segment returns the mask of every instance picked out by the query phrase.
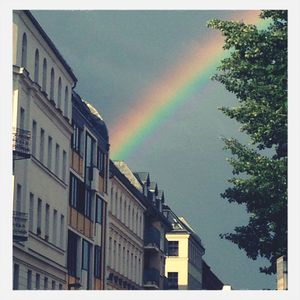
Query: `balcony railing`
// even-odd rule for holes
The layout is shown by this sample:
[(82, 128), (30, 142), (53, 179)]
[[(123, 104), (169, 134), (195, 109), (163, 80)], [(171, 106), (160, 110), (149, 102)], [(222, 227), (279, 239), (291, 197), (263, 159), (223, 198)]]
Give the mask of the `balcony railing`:
[(17, 211), (14, 211), (13, 214), (13, 241), (26, 241), (28, 238), (28, 214), (26, 213), (21, 212)]
[(30, 158), (30, 147), (31, 135), (30, 131), (18, 128), (13, 128), (13, 142), (12, 147), (13, 149), (14, 159)]
[(144, 270), (144, 287), (153, 288), (158, 289), (159, 288), (160, 274), (159, 270), (153, 268), (149, 268)]
[(146, 228), (144, 236), (144, 246), (147, 247), (155, 247), (159, 249), (160, 247), (160, 231), (154, 227), (150, 226), (152, 227)]

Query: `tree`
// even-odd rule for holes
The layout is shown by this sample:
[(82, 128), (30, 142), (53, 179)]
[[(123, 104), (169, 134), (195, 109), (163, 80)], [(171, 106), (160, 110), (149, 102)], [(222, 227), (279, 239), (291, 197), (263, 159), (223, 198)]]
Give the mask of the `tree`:
[(254, 260), (260, 256), (268, 259), (271, 265), (260, 268), (261, 273), (271, 274), (276, 272), (276, 259), (282, 255), (287, 255), (287, 11), (262, 11), (259, 18), (271, 20), (267, 28), (259, 30), (256, 25), (248, 25), (242, 22), (212, 20), (208, 23), (208, 27), (220, 30), (225, 39), (223, 48), (230, 51), (228, 57), (222, 60), (217, 72), (213, 79), (223, 84), (227, 90), (236, 96), (238, 103), (237, 107), (225, 107), (219, 108), (225, 115), (241, 123), (241, 131), (249, 135), (250, 141), (249, 145), (244, 145), (234, 138), (224, 138), (225, 145), (224, 149), (230, 150), (233, 156), (228, 160), (232, 167), (234, 177), (228, 180), (230, 185), (221, 196), (229, 201), (245, 205), (249, 216), (249, 223), (245, 226), (236, 226), (233, 233), (220, 234), (220, 237), (237, 244), (239, 248), (245, 250), (248, 257)]

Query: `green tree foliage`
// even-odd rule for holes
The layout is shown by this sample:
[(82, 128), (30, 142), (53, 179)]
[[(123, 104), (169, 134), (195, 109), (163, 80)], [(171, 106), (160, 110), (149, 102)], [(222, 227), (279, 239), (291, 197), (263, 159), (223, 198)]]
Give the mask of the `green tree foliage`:
[(230, 150), (233, 155), (228, 161), (232, 165), (234, 178), (229, 179), (230, 186), (221, 196), (229, 201), (245, 205), (250, 216), (248, 225), (235, 227), (234, 232), (219, 235), (222, 237), (238, 245), (239, 249), (244, 249), (249, 257), (255, 260), (258, 256), (266, 258), (270, 261), (270, 265), (260, 268), (261, 273), (271, 274), (276, 272), (276, 259), (282, 255), (287, 255), (287, 11), (262, 11), (260, 18), (270, 20), (268, 27), (260, 30), (254, 25), (248, 25), (242, 22), (212, 20), (208, 23), (208, 27), (220, 30), (225, 38), (224, 49), (230, 50), (230, 56), (222, 60), (217, 73), (213, 78), (223, 84), (227, 90), (235, 94), (238, 100), (238, 107), (225, 107), (219, 108), (225, 115), (241, 123), (241, 131), (247, 134), (251, 141), (249, 145), (243, 145), (234, 138), (224, 139), (226, 150)]

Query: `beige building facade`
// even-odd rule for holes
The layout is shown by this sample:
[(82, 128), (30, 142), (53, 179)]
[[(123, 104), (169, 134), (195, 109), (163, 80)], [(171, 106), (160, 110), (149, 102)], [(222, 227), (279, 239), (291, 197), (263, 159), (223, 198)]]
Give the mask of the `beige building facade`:
[(165, 273), (168, 280), (168, 285), (169, 289), (188, 290), (201, 290), (203, 287), (203, 276), (202, 257), (205, 251), (200, 239), (193, 230), (184, 218), (179, 218), (165, 205), (164, 211), (169, 220), (172, 222), (173, 229), (165, 235), (168, 242), (168, 254), (166, 261)]
[(107, 252), (107, 289), (114, 290), (131, 290), (142, 289), (144, 245), (143, 243), (144, 233), (144, 214), (145, 208), (139, 198), (141, 187), (135, 178), (135, 187), (132, 183), (135, 177), (127, 165), (121, 161), (110, 161), (110, 194), (109, 217)]
[(13, 227), (14, 231), (13, 258), (13, 289), (66, 289), (66, 259), (67, 221), (69, 186), (69, 148), (72, 131), (71, 122), (71, 92), (77, 80), (71, 69), (29, 11), (13, 11), (13, 18), (13, 156), (14, 160), (13, 171), (13, 192), (14, 196), (13, 207), (14, 212)]

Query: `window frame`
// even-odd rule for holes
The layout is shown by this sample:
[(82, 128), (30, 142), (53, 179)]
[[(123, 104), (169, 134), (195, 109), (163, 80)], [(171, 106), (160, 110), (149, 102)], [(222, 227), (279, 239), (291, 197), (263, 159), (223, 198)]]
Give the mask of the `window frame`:
[(168, 241), (168, 256), (179, 256), (179, 242), (177, 241)]
[(172, 289), (177, 290), (178, 288), (178, 272), (168, 272), (168, 277), (167, 275), (168, 281), (168, 289)]
[[(90, 266), (91, 243), (84, 239), (82, 239), (82, 270), (89, 271), (90, 267), (89, 264)], [(87, 254), (86, 252), (87, 250)]]

